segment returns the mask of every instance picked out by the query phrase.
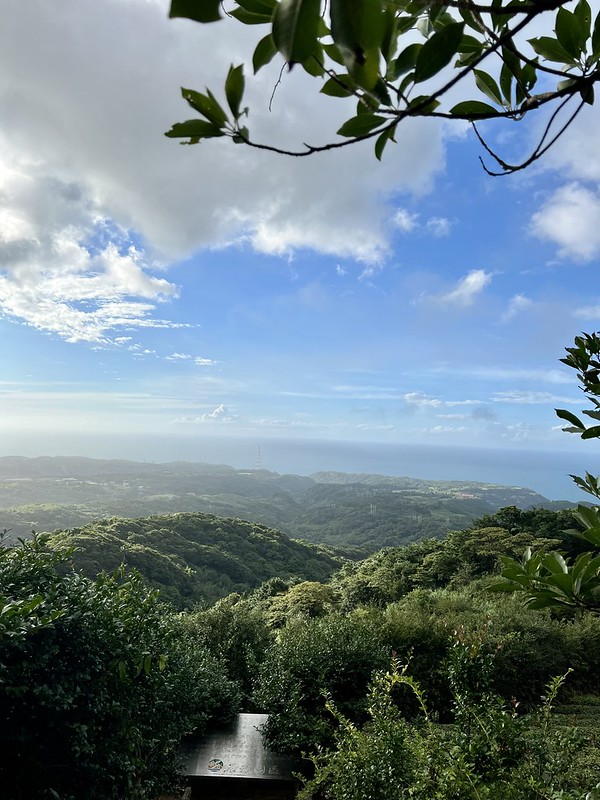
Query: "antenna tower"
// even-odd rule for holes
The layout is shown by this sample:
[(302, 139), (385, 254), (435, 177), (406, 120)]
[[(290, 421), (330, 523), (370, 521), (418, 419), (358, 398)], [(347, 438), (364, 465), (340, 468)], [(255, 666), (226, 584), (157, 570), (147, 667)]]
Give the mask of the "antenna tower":
[(261, 450), (261, 446), (259, 444), (257, 448), (256, 463), (256, 470), (261, 470), (262, 468)]

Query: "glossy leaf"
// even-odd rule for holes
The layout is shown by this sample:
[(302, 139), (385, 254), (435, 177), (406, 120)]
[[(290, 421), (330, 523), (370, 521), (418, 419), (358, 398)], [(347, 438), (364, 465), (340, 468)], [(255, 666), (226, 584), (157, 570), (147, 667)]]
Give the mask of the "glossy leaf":
[(273, 20), (273, 39), (277, 48), (288, 62), (302, 62), (311, 56), (316, 47), (319, 22), (320, 6), (319, 0), (281, 0), (276, 9)]
[(358, 137), (366, 135), (389, 120), (385, 117), (373, 114), (361, 114), (346, 121), (337, 132), (339, 136), (350, 137)]
[(348, 70), (358, 85), (370, 91), (379, 78), (379, 55), (385, 32), (381, 0), (331, 0), (330, 6), (331, 14), (331, 35), (343, 56)]
[(212, 96), (202, 94), (193, 90), (182, 88), (181, 92), (183, 97), (191, 107), (207, 119), (212, 124), (220, 128), (226, 124), (228, 118), (225, 112)]
[(446, 26), (426, 41), (419, 53), (415, 67), (415, 82), (419, 83), (432, 77), (448, 65), (458, 51), (463, 33), (464, 23), (453, 23)]
[(544, 36), (528, 40), (536, 54), (549, 61), (561, 64), (571, 64), (575, 63), (573, 58), (567, 51), (559, 41), (553, 38)]
[(377, 139), (375, 145), (375, 155), (377, 160), (381, 161), (383, 153), (385, 147), (389, 141), (394, 141), (396, 126), (394, 126), (383, 132)]
[(403, 50), (394, 61), (391, 67), (391, 73), (389, 76), (391, 80), (396, 80), (404, 74), (414, 69), (420, 52), (423, 47), (423, 43), (412, 43)]
[(231, 65), (225, 83), (225, 91), (228, 104), (231, 111), (236, 120), (240, 115), (240, 106), (244, 91), (245, 84), (243, 72), (243, 65), (238, 65), (236, 68)]
[(355, 91), (355, 85), (351, 78), (347, 75), (340, 74), (330, 78), (323, 86), (320, 91), (323, 94), (335, 97), (345, 97), (352, 96)]
[(206, 23), (221, 20), (221, 0), (172, 0), (169, 13), (169, 18), (187, 18), (197, 22)]
[(172, 128), (164, 135), (170, 138), (188, 138), (197, 141), (204, 138), (218, 137), (224, 135), (223, 131), (217, 126), (207, 121), (196, 119), (174, 124)]
[(452, 108), (450, 113), (455, 116), (469, 119), (492, 115), (497, 115), (498, 111), (497, 109), (487, 104), (480, 101), (463, 101)]
[(577, 16), (563, 7), (558, 10), (556, 17), (555, 31), (558, 41), (568, 54), (575, 59), (579, 58), (581, 54), (584, 40), (582, 27)]
[(593, 30), (592, 37), (592, 57), (597, 58), (600, 54), (600, 11), (596, 17)]
[(236, 19), (240, 22), (246, 25), (252, 25), (269, 23), (272, 18), (272, 12), (260, 12), (258, 13), (246, 10), (245, 8), (239, 7), (228, 12), (228, 15)]
[(499, 105), (502, 105), (502, 98), (499, 87), (493, 77), (483, 71), (474, 69), (473, 73), (475, 77), (475, 82), (480, 91), (493, 101)]
[(580, 0), (574, 10), (574, 14), (578, 20), (581, 31), (580, 43), (583, 48), (590, 35), (592, 14), (590, 6), (587, 0)]
[(237, 5), (245, 9), (246, 11), (258, 14), (271, 15), (275, 9), (277, 4), (276, 0), (236, 0)]
[(272, 35), (269, 33), (259, 41), (254, 51), (253, 58), (252, 58), (254, 74), (256, 74), (260, 69), (271, 61), (278, 51), (274, 41)]
[(586, 427), (581, 420), (569, 411), (562, 409), (555, 409), (555, 412), (558, 417), (570, 423), (578, 429), (582, 430)]

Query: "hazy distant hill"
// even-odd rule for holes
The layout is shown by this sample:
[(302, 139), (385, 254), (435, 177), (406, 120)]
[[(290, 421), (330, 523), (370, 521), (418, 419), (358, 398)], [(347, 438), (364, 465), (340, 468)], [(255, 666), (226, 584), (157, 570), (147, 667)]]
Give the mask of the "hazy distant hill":
[(511, 504), (520, 508), (558, 506), (530, 489), (473, 482), (433, 481), (379, 475), (320, 472), (310, 477), (283, 475), (265, 470), (237, 470), (229, 466), (181, 462), (161, 464), (68, 457), (42, 458), (0, 457), (0, 528), (10, 528), (12, 536), (23, 536), (33, 529), (40, 531), (81, 526), (101, 517), (136, 517), (184, 512), (210, 513), (220, 517), (238, 517), (282, 530), (287, 536), (343, 546), (352, 545), (374, 549), (429, 537), (442, 537), (448, 530), (467, 527), (473, 519)]
[(296, 577), (302, 580), (326, 581), (342, 562), (342, 558), (325, 548), (294, 541), (277, 531), (247, 521), (215, 518), (209, 514), (181, 514), (154, 516), (142, 519), (111, 518), (69, 531), (55, 533), (52, 538), (54, 546), (66, 545), (76, 547), (72, 559), (77, 568), (93, 578), (100, 571), (112, 571), (122, 563), (139, 570), (150, 584), (160, 589), (163, 597), (172, 601), (179, 607), (191, 606), (200, 602), (212, 602), (233, 592), (247, 592), (273, 577), (289, 578)]

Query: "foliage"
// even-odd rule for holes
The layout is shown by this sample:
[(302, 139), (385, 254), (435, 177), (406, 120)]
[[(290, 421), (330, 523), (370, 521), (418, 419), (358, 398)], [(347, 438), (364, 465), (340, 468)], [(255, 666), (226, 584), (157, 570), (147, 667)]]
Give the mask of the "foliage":
[[(551, 710), (565, 676), (551, 680), (540, 707), (528, 715), (518, 716), (514, 704), (507, 705), (488, 687), (494, 656), (485, 645), (485, 631), (473, 637), (461, 633), (455, 638), (447, 668), (454, 695), (455, 720), (452, 726), (435, 725), (428, 713), (425, 695), (406, 667), (394, 660), (391, 671), (376, 675), (369, 692), (369, 721), (360, 728), (347, 719), (329, 697), (326, 705), (339, 724), (335, 749), (313, 756), (316, 771), (299, 796), (300, 800), (362, 800), (367, 797), (389, 800), (411, 797), (415, 800), (480, 800), (498, 798), (505, 800), (582, 799), (585, 788), (570, 767), (581, 740), (575, 729), (551, 728)], [(410, 689), (423, 715), (420, 722), (407, 722), (395, 694), (399, 686)], [(590, 800), (596, 795), (593, 789), (586, 797)]]
[(56, 546), (74, 546), (73, 561), (90, 578), (102, 570), (113, 570), (122, 562), (138, 570), (151, 585), (161, 590), (161, 596), (181, 609), (201, 602), (212, 602), (233, 592), (244, 592), (275, 576), (305, 578), (311, 580), (327, 579), (341, 561), (314, 546), (289, 539), (286, 535), (260, 525), (241, 520), (221, 519), (210, 515), (181, 513), (130, 520), (115, 517), (69, 531), (55, 533), (51, 541)]
[[(205, 94), (184, 87), (181, 94), (198, 117), (174, 125), (166, 136), (185, 139), (191, 144), (213, 137), (230, 137), (232, 141), (294, 156), (301, 156), (374, 138), (376, 158), (380, 159), (388, 141), (394, 141), (398, 125), (410, 117), (426, 116), (475, 122), (487, 119), (520, 121), (535, 109), (546, 106), (553, 110), (540, 140), (529, 157), (513, 166), (495, 154), (478, 136), (503, 173), (519, 170), (537, 160), (560, 136), (585, 105), (594, 103), (594, 86), (600, 77), (600, 14), (593, 20), (588, 0), (581, 0), (569, 11), (567, 0), (534, 3), (529, 0), (500, 0), (489, 5), (463, 0), (424, 3), (411, 0), (264, 0), (235, 0), (225, 8), (226, 16), (245, 25), (266, 25), (266, 34), (258, 39), (251, 63), (255, 74), (279, 53), (290, 69), (297, 63), (319, 83), (320, 92), (328, 97), (354, 99), (356, 110), (336, 132), (344, 140), (296, 151), (253, 142), (247, 126), (248, 108), (244, 106), (244, 65), (231, 66), (225, 82), (226, 107), (207, 89)], [(220, 0), (172, 0), (170, 15), (207, 23), (221, 19)], [(455, 104), (457, 84), (464, 99)], [(547, 34), (532, 37), (533, 31)]]
[[(583, 529), (568, 532), (581, 540), (587, 548), (574, 559), (565, 558), (561, 551), (533, 552), (529, 547), (521, 560), (504, 557), (502, 573), (504, 580), (492, 587), (495, 591), (521, 592), (527, 605), (532, 608), (553, 608), (558, 614), (571, 615), (587, 612), (600, 613), (600, 506), (590, 507), (579, 505), (574, 515)], [(587, 400), (591, 402), (592, 407), (584, 410), (584, 414), (596, 421), (600, 420), (600, 339), (597, 334), (584, 334), (575, 338), (574, 347), (566, 348), (567, 356), (560, 361), (575, 370)], [(580, 435), (583, 440), (600, 438), (600, 425), (587, 426), (579, 417), (564, 409), (556, 409), (557, 416), (570, 424), (562, 430)], [(600, 498), (599, 478), (586, 472), (585, 477), (571, 476), (578, 486), (595, 497)]]
[(383, 642), (380, 632), (372, 627), (368, 620), (332, 615), (323, 619), (300, 621), (284, 627), (267, 654), (258, 676), (254, 698), (257, 706), (270, 714), (265, 730), (266, 743), (278, 750), (299, 753), (331, 741), (333, 728), (321, 700), (322, 691), (328, 691), (335, 696), (341, 710), (355, 719), (364, 719), (366, 688), (373, 672), (384, 667), (388, 660), (389, 650)]
[(255, 677), (273, 640), (273, 632), (269, 629), (264, 613), (237, 594), (232, 594), (214, 604), (211, 608), (194, 612), (186, 615), (182, 618), (184, 627), (191, 630), (211, 653), (222, 662), (229, 678), (236, 683), (242, 694), (242, 710), (248, 712), (255, 711), (251, 696)]
[(184, 733), (203, 727), (211, 717), (234, 712), (237, 701), (237, 690), (225, 677), (221, 663), (204, 648), (198, 638), (183, 629), (136, 573), (101, 574), (93, 581), (67, 568), (71, 552), (48, 549), (47, 537), (37, 537), (19, 547), (0, 548), (0, 736), (2, 797), (11, 800), (53, 798), (63, 800), (112, 800), (149, 797), (173, 775), (177, 744)]

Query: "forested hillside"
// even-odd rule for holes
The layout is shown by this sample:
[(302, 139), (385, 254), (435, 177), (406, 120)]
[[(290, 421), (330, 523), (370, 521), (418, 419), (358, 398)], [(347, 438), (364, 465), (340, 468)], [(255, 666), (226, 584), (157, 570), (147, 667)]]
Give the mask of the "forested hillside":
[(476, 518), (504, 506), (543, 507), (551, 502), (528, 489), (473, 482), (433, 481), (363, 474), (319, 473), (311, 477), (278, 474), (264, 470), (236, 470), (231, 467), (192, 463), (153, 464), (124, 461), (107, 461), (79, 458), (11, 458), (0, 458), (0, 528), (9, 529), (12, 538), (29, 535), (31, 530), (44, 531), (80, 527), (103, 517), (136, 517), (183, 512), (201, 512), (223, 517), (237, 517), (279, 529), (291, 537), (340, 546), (354, 545), (372, 550), (430, 537), (441, 538), (449, 530), (467, 527)]
[(153, 516), (141, 519), (110, 518), (68, 531), (56, 532), (51, 539), (54, 548), (75, 547), (72, 557), (74, 566), (92, 579), (101, 571), (111, 572), (123, 564), (140, 572), (149, 585), (160, 589), (162, 598), (170, 601), (177, 607), (190, 607), (198, 603), (210, 603), (232, 592), (247, 592), (273, 577), (284, 579), (326, 581), (342, 562), (342, 556), (329, 549), (291, 540), (284, 534), (257, 524), (196, 513), (180, 513), (167, 516)]

